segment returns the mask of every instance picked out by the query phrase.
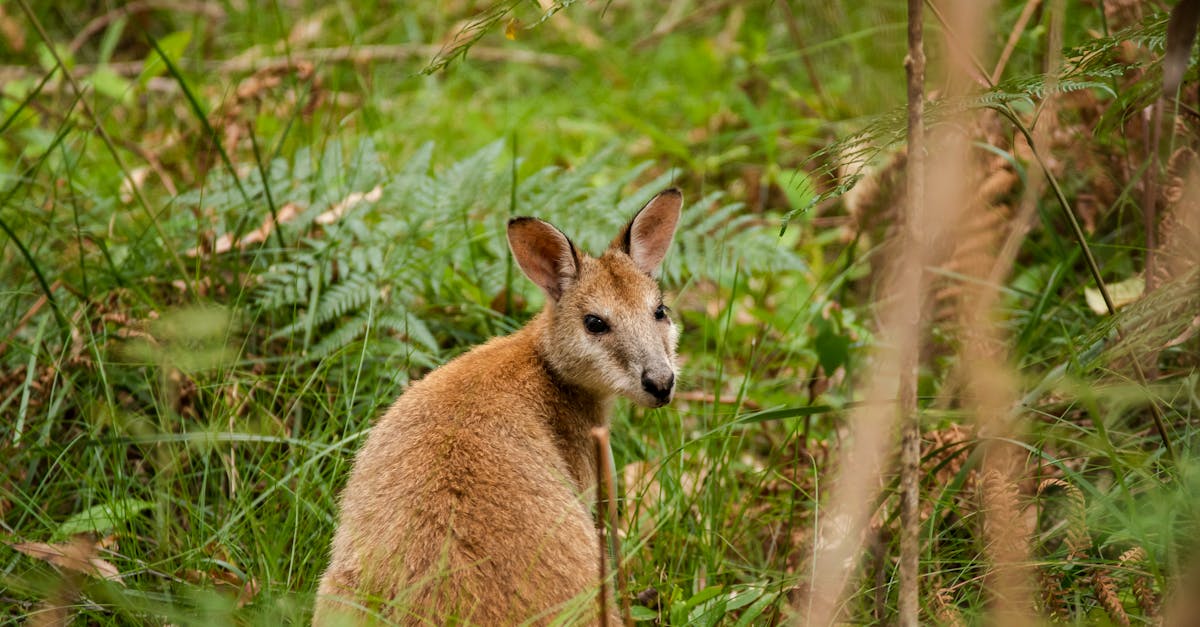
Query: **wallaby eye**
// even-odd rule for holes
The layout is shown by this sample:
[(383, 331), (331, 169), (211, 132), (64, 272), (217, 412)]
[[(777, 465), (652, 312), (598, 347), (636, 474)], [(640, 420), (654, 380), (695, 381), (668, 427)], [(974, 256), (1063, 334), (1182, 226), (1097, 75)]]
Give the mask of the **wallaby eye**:
[(586, 314), (583, 319), (584, 325), (587, 331), (594, 334), (600, 334), (608, 332), (610, 329), (608, 323), (598, 316), (591, 314)]
[(660, 305), (655, 309), (654, 316), (656, 320), (661, 320), (665, 319), (669, 310), (665, 305)]

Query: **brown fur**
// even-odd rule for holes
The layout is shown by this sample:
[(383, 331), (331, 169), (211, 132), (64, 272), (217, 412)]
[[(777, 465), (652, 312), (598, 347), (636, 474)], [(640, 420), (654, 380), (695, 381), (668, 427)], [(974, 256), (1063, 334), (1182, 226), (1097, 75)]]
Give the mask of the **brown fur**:
[[(377, 619), (415, 625), (457, 622), (482, 625), (543, 624), (567, 612), (574, 622), (595, 622), (600, 559), (592, 513), (596, 466), (589, 430), (607, 423), (611, 402), (618, 393), (644, 405), (659, 406), (669, 402), (674, 382), (676, 329), (669, 319), (655, 316), (662, 296), (653, 278), (676, 226), (681, 196), (672, 189), (651, 201), (599, 259), (580, 254), (567, 238), (547, 223), (526, 218), (510, 221), (509, 240), (520, 267), (548, 293), (545, 309), (519, 332), (491, 340), (445, 365), (410, 387), (375, 425), (357, 458), (342, 498), (340, 523), (333, 540), (331, 562), (319, 588), (314, 624), (357, 624)], [(586, 330), (584, 316), (599, 315), (611, 328), (601, 334)]]

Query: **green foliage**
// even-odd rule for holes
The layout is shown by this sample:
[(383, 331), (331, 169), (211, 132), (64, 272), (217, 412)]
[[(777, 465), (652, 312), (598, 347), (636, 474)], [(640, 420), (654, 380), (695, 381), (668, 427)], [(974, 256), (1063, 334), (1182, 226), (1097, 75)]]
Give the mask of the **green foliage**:
[[(1032, 73), (1014, 75), (989, 88), (960, 99), (941, 98), (925, 103), (925, 119), (927, 126), (934, 126), (951, 116), (968, 109), (1009, 105), (1031, 110), (1047, 96), (1085, 90), (1096, 91), (1113, 99), (1095, 132), (1099, 135), (1111, 132), (1125, 119), (1149, 105), (1158, 95), (1157, 81), (1161, 74), (1161, 61), (1156, 60), (1145, 63), (1127, 62), (1120, 57), (1121, 48), (1131, 41), (1158, 52), (1165, 46), (1166, 13), (1153, 13), (1141, 23), (1112, 34), (1095, 38), (1063, 52), (1064, 63), (1056, 74)], [(885, 113), (873, 115), (857, 122), (855, 130), (814, 152), (808, 161), (818, 177), (830, 177), (836, 184), (811, 197), (805, 205), (794, 207), (788, 215), (790, 219), (828, 201), (841, 197), (861, 181), (865, 167), (876, 164), (905, 141), (907, 110), (901, 105)], [(1134, 70), (1146, 72), (1146, 77), (1129, 88), (1117, 89), (1116, 80)]]
[[(641, 205), (665, 186), (685, 190), (685, 213), (663, 274), (682, 332), (681, 397), (671, 407), (645, 412), (618, 402), (613, 421), (629, 587), (638, 620), (668, 625), (778, 622), (811, 578), (806, 561), (831, 488), (829, 477), (872, 345), (874, 242), (853, 231), (836, 200), (904, 141), (904, 9), (901, 4), (552, 2), (417, 3), (410, 11), (368, 0), (348, 11), (318, 3), (225, 3), (200, 13), (143, 7), (68, 45), (101, 14), (85, 2), (30, 3), (51, 38), (42, 42), (10, 3), (2, 6), (0, 26), (24, 28), (25, 49), (6, 37), (0, 91), (0, 254), (0, 519), (12, 542), (60, 542), (81, 532), (123, 576), (122, 585), (83, 576), (74, 620), (91, 624), (304, 624), (335, 522), (337, 495), (366, 430), (408, 381), (486, 338), (515, 329), (539, 307), (543, 295), (511, 263), (503, 232), (510, 215), (542, 216), (597, 254)], [(1021, 500), (1039, 511), (1034, 560), (1070, 591), (1068, 620), (1104, 621), (1090, 581), (1095, 571), (1111, 575), (1136, 622), (1131, 577), (1166, 591), (1189, 563), (1197, 522), (1195, 318), (1195, 276), (1185, 276), (1104, 319), (1083, 306), (1083, 288), (1092, 284), (1050, 198), (1038, 201), (1039, 216), (1002, 291), (1000, 322), (1009, 336), (1029, 429), (1021, 440), (1038, 473), (1061, 477), (1082, 494), (1080, 513), (1067, 516), (1060, 491)], [(1143, 267), (1139, 182), (1146, 165), (1136, 117), (1158, 96), (1165, 13), (1111, 33), (1099, 4), (1066, 3), (1064, 66), (1056, 76), (1043, 75), (1048, 10), (1023, 31), (999, 85), (962, 100), (927, 103), (931, 124), (966, 109), (1006, 106), (1034, 121), (1049, 94), (1096, 101), (1101, 118), (1089, 126), (1063, 115), (1076, 143), (1108, 158), (1119, 193), (1086, 234), (1106, 280), (1124, 281)], [(968, 435), (928, 450), (922, 558), (922, 622), (938, 620), (943, 595), (966, 622), (986, 619), (990, 599), (973, 474), (981, 440)], [(0, 617), (21, 620), (62, 591), (56, 567), (0, 545)], [(972, 420), (957, 404), (956, 356), (937, 352), (920, 376), (921, 407), (930, 440)], [(889, 622), (895, 617), (894, 542), (862, 562), (848, 610), (852, 622)], [(1148, 417), (1149, 398), (1160, 403), (1182, 462), (1169, 466)], [(1072, 202), (1096, 192), (1095, 179), (1068, 160), (1061, 181)], [(1134, 384), (1128, 364), (1153, 350), (1164, 370), (1150, 385)], [(51, 45), (77, 73), (94, 119), (53, 67)], [(1002, 40), (1028, 3), (1000, 2), (993, 30)], [(1086, 525), (1087, 559), (1071, 556), (1063, 521)], [(878, 511), (884, 530), (896, 525), (890, 483)], [(926, 37), (934, 63), (944, 56), (932, 19)], [(1025, 176), (1017, 151), (986, 148)], [(260, 72), (228, 68), (269, 57), (276, 63)], [(1146, 554), (1135, 566), (1117, 557), (1136, 546)], [(137, 179), (148, 207), (129, 198)], [(939, 323), (932, 342), (954, 335)]]
[(96, 505), (70, 517), (59, 526), (56, 536), (60, 538), (66, 538), (79, 533), (106, 534), (115, 528), (127, 525), (132, 517), (153, 507), (155, 503), (137, 499), (126, 498), (107, 503)]
[[(524, 279), (513, 286), (504, 227), (512, 182), (504, 142), (495, 142), (437, 172), (431, 170), (432, 145), (426, 144), (394, 175), (387, 175), (370, 140), (364, 141), (350, 154), (351, 167), (342, 166), (341, 145), (329, 143), (314, 170), (307, 169), (308, 155), (301, 151), (292, 167), (282, 158), (271, 164), (272, 197), (281, 205), (296, 204), (310, 207), (284, 226), (285, 241), (297, 241), (297, 249), (261, 272), (254, 302), (266, 312), (284, 316), (271, 338), (287, 341), (310, 360), (324, 359), (370, 337), (373, 353), (403, 353), (412, 364), (427, 367), (439, 362), (438, 325), (489, 324), (489, 303), (506, 289), (534, 295)], [(624, 191), (647, 170), (649, 163), (614, 173), (615, 150), (610, 147), (570, 170), (546, 167), (519, 181), (515, 193), (517, 211), (548, 219), (597, 255), (638, 209), (669, 182), (670, 174), (659, 175), (628, 195)], [(756, 223), (762, 219), (746, 213), (743, 203), (722, 202), (723, 194), (713, 193), (686, 205), (674, 249), (664, 265), (664, 279), (678, 285), (691, 280), (729, 280), (721, 268), (738, 267), (749, 273), (804, 271), (804, 261)], [(190, 192), (179, 201), (214, 206), (230, 228), (236, 226), (244, 209), (230, 177), (216, 177), (203, 192)], [(356, 202), (335, 220), (314, 232), (306, 233), (322, 210), (347, 205), (346, 198), (362, 198), (379, 186), (378, 199)], [(445, 308), (465, 306), (466, 321), (445, 322)], [(250, 195), (260, 195), (251, 175), (243, 182)], [(350, 170), (352, 177), (330, 178)], [(463, 281), (463, 292), (450, 289)]]

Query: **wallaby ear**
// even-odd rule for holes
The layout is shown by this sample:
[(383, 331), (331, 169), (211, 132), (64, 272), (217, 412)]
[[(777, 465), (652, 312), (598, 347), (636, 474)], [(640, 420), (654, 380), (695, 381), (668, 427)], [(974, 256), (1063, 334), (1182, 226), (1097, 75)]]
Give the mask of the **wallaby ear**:
[(515, 258), (525, 275), (538, 285), (554, 300), (559, 300), (566, 286), (577, 277), (579, 264), (578, 253), (568, 238), (554, 226), (544, 221), (529, 217), (517, 217), (509, 220), (507, 230), (509, 245)]
[(683, 200), (681, 191), (676, 188), (670, 188), (659, 193), (644, 206), (612, 243), (610, 248), (624, 252), (632, 258), (638, 268), (650, 276), (657, 276), (660, 266), (666, 255), (678, 223)]

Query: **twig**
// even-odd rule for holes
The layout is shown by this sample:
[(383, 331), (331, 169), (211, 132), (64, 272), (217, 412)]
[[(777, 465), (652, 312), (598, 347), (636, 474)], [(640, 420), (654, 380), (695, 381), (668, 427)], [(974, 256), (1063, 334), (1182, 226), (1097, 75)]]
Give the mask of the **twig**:
[(780, 2), (786, 14), (785, 23), (798, 53), (805, 68), (806, 73), (819, 101), (828, 112), (829, 104), (811, 59), (806, 50), (803, 37), (796, 22), (796, 17), (789, 1)]
[(1156, 271), (1157, 253), (1157, 221), (1156, 202), (1158, 194), (1158, 183), (1161, 169), (1159, 157), (1162, 127), (1162, 115), (1165, 99), (1160, 97), (1152, 105), (1149, 113), (1148, 126), (1147, 166), (1143, 171), (1143, 193), (1142, 206), (1146, 245), (1146, 255), (1144, 264), (1145, 288), (1147, 293), (1154, 290), (1158, 283)]
[[(687, 5), (691, 4), (685, 0), (673, 0), (665, 9), (661, 11), (662, 15), (651, 31), (650, 35), (635, 44), (635, 48), (639, 48), (647, 42), (656, 40), (669, 33), (691, 16), (693, 20), (696, 14), (701, 13), (704, 7), (698, 10), (693, 10), (690, 14), (686, 12)], [(712, 7), (713, 3), (707, 6)]]
[[(608, 597), (607, 566), (608, 561), (606, 535), (607, 526), (604, 515), (600, 515), (598, 520), (597, 531), (599, 550), (599, 578), (600, 584), (598, 595), (599, 627), (608, 627), (609, 607)], [(598, 427), (592, 430), (592, 435), (595, 446), (597, 500), (599, 509), (605, 501), (605, 482), (603, 478), (607, 470), (604, 462), (607, 437), (607, 430), (602, 427)]]
[(80, 49), (87, 40), (113, 22), (133, 14), (159, 10), (203, 15), (211, 20), (222, 20), (225, 16), (225, 12), (217, 3), (203, 1), (193, 2), (174, 0), (135, 0), (125, 5), (117, 8), (93, 19), (72, 39), (68, 46), (69, 53), (73, 55)]
[[(398, 44), (394, 45), (374, 45), (317, 49), (293, 51), (291, 55), (244, 59), (236, 58), (221, 62), (216, 69), (225, 72), (242, 72), (255, 71), (263, 67), (294, 63), (298, 61), (367, 63), (379, 60), (398, 60), (412, 58), (431, 57), (443, 49), (439, 46), (420, 44)], [(579, 65), (578, 60), (565, 56), (516, 49), (475, 46), (470, 49), (471, 58), (478, 61), (523, 63), (558, 69), (572, 69)]]
[[(619, 600), (623, 622), (628, 627), (632, 627), (633, 623), (630, 601), (624, 590), (624, 570), (618, 534), (618, 517), (614, 471), (608, 429), (604, 427), (597, 427), (592, 430), (592, 436), (596, 444), (598, 502), (604, 506), (605, 512), (599, 512), (601, 533), (601, 555), (602, 599), (606, 589), (605, 574), (605, 564), (607, 560), (603, 529), (607, 526), (613, 556), (616, 583), (614, 587), (616, 596)], [(602, 626), (607, 623), (607, 603), (602, 608)], [(607, 525), (603, 522), (607, 513)]]
[(993, 85), (999, 82), (1008, 61), (1015, 47), (1026, 28), (1030, 19), (1040, 4), (1040, 0), (1028, 0), (1017, 20), (993, 71), (989, 79)]
[[(916, 405), (917, 371), (919, 364), (919, 350), (909, 350), (902, 358), (899, 380), (900, 413), (902, 423), (900, 473), (901, 522), (899, 573), (899, 624), (906, 627), (915, 627), (918, 623), (919, 598), (918, 587), (920, 542), (919, 537), (920, 524), (918, 483), (920, 463), (920, 423)], [(909, 245), (916, 245), (917, 218), (925, 201), (925, 168), (923, 114), (925, 63), (923, 44), (923, 0), (908, 0), (908, 54), (906, 58), (908, 113), (907, 119), (908, 155), (906, 170), (907, 188), (905, 230)], [(911, 330), (915, 338), (920, 334), (921, 318), (918, 314), (911, 322), (918, 328)]]
[[(301, 62), (320, 63), (368, 63), (376, 61), (393, 61), (430, 57), (443, 49), (439, 46), (424, 44), (398, 44), (394, 45), (372, 45), (296, 50), (289, 56), (240, 56), (229, 59), (206, 61), (202, 65), (207, 72), (222, 74), (248, 73), (271, 67), (288, 67)], [(578, 60), (566, 56), (516, 49), (476, 46), (471, 49), (471, 59), (488, 62), (509, 62), (536, 65), (553, 69), (572, 69), (579, 66)], [(82, 64), (71, 67), (71, 76), (84, 77), (103, 67), (121, 76), (138, 76), (145, 65), (141, 60), (103, 64)], [(27, 66), (0, 65), (0, 83), (23, 78), (33, 74)]]
[(1175, 98), (1171, 104), (1179, 108), (1179, 110), (1195, 118), (1200, 119), (1200, 111), (1177, 98)]
[(55, 280), (49, 287), (34, 303), (27, 311), (9, 331), (9, 337), (0, 342), (0, 355), (5, 355), (9, 342), (16, 337), (18, 331), (28, 323), (49, 300), (48, 299), (62, 284), (61, 280)]
[(650, 33), (633, 44), (633, 49), (641, 50), (653, 45), (672, 31), (685, 24), (702, 21), (733, 4), (733, 0), (720, 0), (702, 5), (685, 14), (681, 12), (686, 3), (674, 2), (665, 12), (663, 17), (655, 26)]
[[(717, 396), (710, 392), (700, 390), (678, 391), (674, 398), (681, 400), (695, 402), (715, 404), (736, 405), (739, 401), (738, 397), (725, 395)], [(761, 409), (760, 405), (752, 399), (741, 399), (741, 407), (744, 409), (754, 411)]]

